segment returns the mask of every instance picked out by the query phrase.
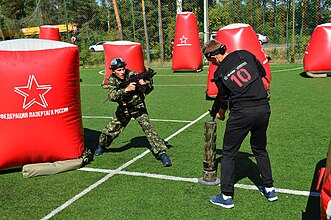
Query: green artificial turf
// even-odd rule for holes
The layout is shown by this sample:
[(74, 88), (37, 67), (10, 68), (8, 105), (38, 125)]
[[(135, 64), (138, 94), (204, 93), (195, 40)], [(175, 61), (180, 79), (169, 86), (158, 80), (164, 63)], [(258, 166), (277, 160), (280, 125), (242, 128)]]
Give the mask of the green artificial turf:
[[(149, 145), (138, 123), (132, 120), (124, 131), (113, 143), (110, 151), (94, 159), (86, 168), (96, 169), (100, 168), (110, 172), (130, 162), (122, 168), (123, 173), (113, 174), (78, 170), (47, 176), (36, 177), (27, 179), (22, 176), (21, 169), (0, 171), (0, 219), (41, 219), (79, 195), (76, 200), (52, 216), (53, 219), (219, 219), (319, 219), (319, 198), (314, 196), (294, 195), (293, 192), (315, 192), (316, 178), (319, 167), (324, 165), (330, 139), (331, 116), (330, 112), (331, 94), (330, 78), (306, 78), (301, 65), (280, 65), (272, 64), (271, 98), (270, 102), (272, 110), (268, 134), (268, 149), (272, 165), (275, 187), (284, 191), (278, 193), (279, 200), (271, 204), (256, 190), (236, 187), (234, 200), (235, 204), (234, 209), (228, 210), (209, 203), (209, 197), (220, 193), (220, 186), (203, 186), (195, 181), (202, 176), (202, 164), (204, 157), (204, 123), (212, 118), (208, 115), (193, 123), (211, 107), (213, 100), (205, 100), (205, 93), (207, 82), (207, 67), (201, 72), (174, 72), (169, 68), (152, 67), (157, 73), (154, 78), (155, 90), (146, 97), (147, 108), (153, 124), (161, 137), (168, 141), (169, 148), (167, 152), (174, 166), (166, 168), (149, 153), (135, 161), (130, 161), (148, 150)], [(96, 148), (100, 132), (107, 123), (117, 107), (116, 103), (106, 101), (108, 91), (101, 87), (104, 75), (98, 74), (102, 69), (81, 69), (81, 102), (83, 119), (85, 147)], [(237, 157), (236, 166), (236, 182), (245, 186), (254, 186), (254, 182), (258, 182), (255, 161), (250, 149), (248, 137), (246, 138)], [(217, 121), (217, 161), (220, 162), (222, 140), (225, 122)], [(217, 175), (218, 179), (220, 174), (218, 165)]]

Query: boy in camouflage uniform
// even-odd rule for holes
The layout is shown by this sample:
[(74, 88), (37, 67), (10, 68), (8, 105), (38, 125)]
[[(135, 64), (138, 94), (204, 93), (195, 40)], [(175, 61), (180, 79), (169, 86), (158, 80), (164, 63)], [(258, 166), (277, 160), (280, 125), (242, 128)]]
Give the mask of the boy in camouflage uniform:
[(154, 89), (151, 81), (142, 79), (140, 79), (138, 83), (133, 82), (123, 88), (121, 85), (123, 81), (127, 81), (132, 76), (138, 74), (134, 71), (131, 71), (125, 68), (126, 64), (122, 58), (116, 58), (111, 61), (110, 69), (112, 70), (112, 74), (108, 78), (105, 87), (109, 89), (108, 98), (111, 101), (119, 103), (117, 109), (114, 115), (108, 124), (103, 130), (99, 138), (99, 145), (94, 154), (98, 156), (102, 154), (105, 148), (108, 148), (114, 139), (120, 134), (130, 121), (132, 117), (138, 122), (145, 134), (152, 148), (152, 150), (157, 159), (162, 161), (163, 167), (171, 166), (170, 158), (165, 153), (167, 149), (165, 142), (161, 139), (150, 122), (146, 107), (144, 100), (146, 95), (150, 93)]

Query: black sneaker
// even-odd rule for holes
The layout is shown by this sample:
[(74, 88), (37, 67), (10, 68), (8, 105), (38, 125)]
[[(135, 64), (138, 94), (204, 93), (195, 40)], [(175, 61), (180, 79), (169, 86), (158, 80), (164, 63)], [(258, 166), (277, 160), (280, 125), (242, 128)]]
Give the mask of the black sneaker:
[(171, 161), (167, 154), (163, 153), (157, 157), (158, 160), (162, 160), (161, 161), (164, 167), (168, 167), (172, 166)]
[(99, 156), (99, 155), (103, 154), (103, 148), (99, 145), (95, 151), (94, 154), (95, 156)]

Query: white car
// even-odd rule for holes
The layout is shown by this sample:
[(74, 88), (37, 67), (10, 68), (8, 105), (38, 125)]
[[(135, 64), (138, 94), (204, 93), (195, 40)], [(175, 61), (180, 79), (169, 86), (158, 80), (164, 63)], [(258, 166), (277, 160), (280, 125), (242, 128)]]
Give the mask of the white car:
[(264, 43), (268, 43), (269, 39), (268, 40), (268, 36), (260, 34), (257, 33), (257, 36), (260, 43), (262, 46)]
[(212, 32), (210, 35), (210, 40), (212, 40), (216, 38), (217, 32)]
[(91, 52), (99, 52), (104, 51), (103, 44), (109, 41), (100, 41), (95, 44), (90, 46), (89, 49)]
[[(269, 42), (268, 36), (263, 35), (261, 34), (257, 34), (258, 39), (261, 45), (265, 44), (263, 43), (268, 43), (268, 40)], [(216, 32), (212, 32), (210, 36), (210, 40), (215, 39), (217, 34)]]

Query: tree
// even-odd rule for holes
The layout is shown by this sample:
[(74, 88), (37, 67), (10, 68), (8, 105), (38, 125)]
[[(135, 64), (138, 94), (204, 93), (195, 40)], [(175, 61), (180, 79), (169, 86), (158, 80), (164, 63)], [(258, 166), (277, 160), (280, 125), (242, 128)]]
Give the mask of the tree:
[(122, 41), (123, 39), (123, 33), (121, 21), (119, 13), (118, 6), (116, 0), (112, 0), (115, 14), (116, 18), (117, 26), (118, 26), (119, 36)]
[(162, 19), (161, 4), (161, 0), (158, 0), (158, 13), (159, 29), (159, 33), (160, 49), (160, 56), (161, 64), (163, 64), (164, 60), (164, 45), (163, 30)]
[(149, 41), (147, 25), (146, 18), (145, 6), (145, 2), (146, 1), (142, 0), (142, 12), (144, 28), (145, 37), (146, 51), (146, 55), (147, 63), (149, 66), (150, 62), (150, 56)]

